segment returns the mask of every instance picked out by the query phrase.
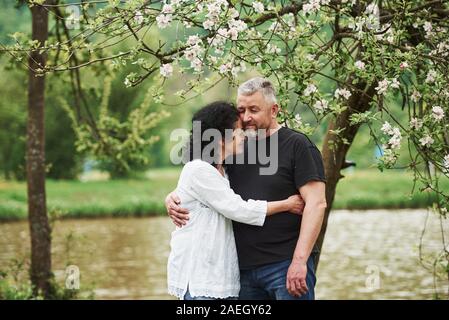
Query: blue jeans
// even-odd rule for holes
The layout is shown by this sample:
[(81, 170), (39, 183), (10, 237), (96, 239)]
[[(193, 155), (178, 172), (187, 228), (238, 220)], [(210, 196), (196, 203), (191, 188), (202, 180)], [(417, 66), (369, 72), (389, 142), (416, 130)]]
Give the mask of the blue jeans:
[(314, 254), (311, 254), (307, 262), (307, 272), (306, 281), (308, 289), (307, 293), (299, 297), (291, 296), (287, 290), (286, 285), (287, 272), (292, 260), (287, 260), (248, 270), (240, 270), (240, 278), (241, 288), (239, 298), (241, 300), (314, 300), (314, 289), (316, 282), (314, 263)]

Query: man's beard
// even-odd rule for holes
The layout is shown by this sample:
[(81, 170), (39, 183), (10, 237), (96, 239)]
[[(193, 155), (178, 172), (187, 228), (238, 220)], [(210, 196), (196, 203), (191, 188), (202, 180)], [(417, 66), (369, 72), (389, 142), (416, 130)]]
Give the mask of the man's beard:
[(251, 139), (257, 138), (258, 134), (258, 130), (255, 128), (250, 128), (245, 130), (245, 136), (248, 138), (253, 138)]
[(267, 130), (265, 129), (259, 128), (255, 129), (252, 128), (248, 129), (247, 129), (244, 131), (246, 138), (251, 139), (262, 139), (266, 137), (267, 135)]

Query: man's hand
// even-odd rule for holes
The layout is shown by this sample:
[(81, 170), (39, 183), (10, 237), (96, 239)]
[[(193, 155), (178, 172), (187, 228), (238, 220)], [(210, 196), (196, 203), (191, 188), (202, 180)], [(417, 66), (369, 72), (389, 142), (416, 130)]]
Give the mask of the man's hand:
[(308, 289), (306, 281), (307, 271), (307, 266), (306, 262), (297, 262), (293, 261), (288, 269), (286, 286), (288, 291), (291, 296), (298, 297), (307, 293)]
[(187, 220), (189, 220), (189, 215), (188, 217), (189, 212), (188, 210), (180, 207), (179, 205), (181, 202), (180, 198), (173, 192), (169, 194), (168, 194), (166, 198), (165, 199), (165, 205), (169, 216), (177, 227), (181, 227), (187, 223)]

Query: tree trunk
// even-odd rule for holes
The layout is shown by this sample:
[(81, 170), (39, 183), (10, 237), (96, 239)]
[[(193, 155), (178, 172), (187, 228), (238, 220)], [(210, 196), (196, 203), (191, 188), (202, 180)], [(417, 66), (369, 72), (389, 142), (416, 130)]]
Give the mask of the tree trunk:
[[(327, 227), (328, 218), (330, 213), (335, 196), (337, 185), (342, 176), (340, 171), (345, 161), (346, 155), (360, 127), (360, 124), (354, 125), (350, 125), (350, 116), (355, 113), (360, 113), (369, 110), (369, 105), (375, 92), (374, 85), (367, 89), (363, 83), (356, 86), (365, 93), (357, 92), (353, 93), (348, 102), (348, 109), (341, 113), (334, 121), (330, 122), (324, 141), (322, 149), (323, 160), (327, 182), (326, 185), (326, 196), (327, 206), (321, 230), (316, 243), (317, 248), (321, 251)], [(337, 137), (331, 130), (344, 129)], [(315, 267), (318, 268), (320, 253), (316, 256)], [(348, 143), (343, 143), (345, 139)]]
[[(45, 176), (45, 140), (44, 117), (44, 108), (45, 76), (36, 76), (36, 70), (45, 66), (46, 60), (46, 54), (36, 50), (31, 53), (29, 60), (28, 113), (27, 128), (27, 180), (28, 202), (28, 213), (30, 229), (31, 243), (31, 266), (30, 275), (35, 295), (39, 292), (43, 293), (46, 298), (49, 295), (51, 286), (51, 232), (48, 219), (46, 205)], [(48, 11), (38, 5), (31, 7), (32, 23), (32, 39), (39, 41), (39, 45), (43, 46), (48, 37)]]

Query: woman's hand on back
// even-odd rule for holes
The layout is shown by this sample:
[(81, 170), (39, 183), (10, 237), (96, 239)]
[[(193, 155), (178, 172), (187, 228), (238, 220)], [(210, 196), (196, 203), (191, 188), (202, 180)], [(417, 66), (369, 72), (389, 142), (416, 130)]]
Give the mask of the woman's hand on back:
[(302, 198), (302, 197), (298, 194), (290, 196), (287, 200), (286, 200), (288, 204), (289, 209), (288, 211), (295, 214), (300, 215), (302, 215), (304, 209), (305, 203)]

